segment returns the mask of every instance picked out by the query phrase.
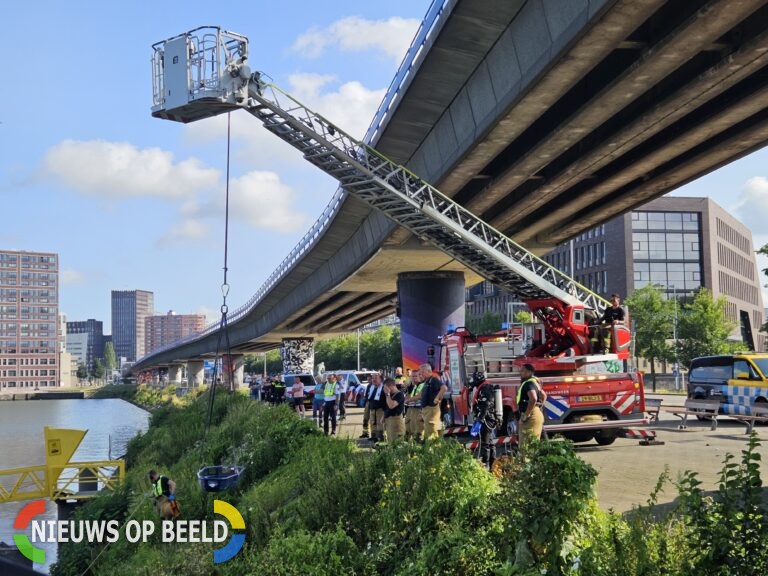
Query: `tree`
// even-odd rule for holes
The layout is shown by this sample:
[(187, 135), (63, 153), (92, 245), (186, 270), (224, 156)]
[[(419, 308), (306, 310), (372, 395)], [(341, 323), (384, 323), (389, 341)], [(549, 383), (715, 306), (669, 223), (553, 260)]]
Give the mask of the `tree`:
[(659, 289), (652, 285), (647, 285), (637, 290), (625, 301), (630, 313), (630, 317), (634, 323), (634, 333), (636, 356), (646, 358), (651, 364), (652, 386), (655, 393), (656, 385), (655, 360), (672, 360), (674, 356), (674, 347), (667, 343), (667, 339), (671, 338), (673, 333), (674, 302), (664, 299)]
[(497, 332), (501, 330), (502, 318), (500, 314), (496, 314), (490, 311), (486, 311), (481, 318), (472, 318), (467, 321), (467, 326), (473, 333), (480, 334), (488, 334)]
[(96, 358), (93, 363), (93, 366), (91, 371), (91, 375), (96, 379), (101, 379), (105, 376), (104, 361), (100, 358)]
[(534, 320), (533, 314), (531, 312), (524, 310), (519, 310), (515, 315), (513, 320), (517, 323), (532, 323)]
[(736, 323), (727, 319), (726, 312), (726, 298), (721, 296), (715, 300), (707, 289), (700, 289), (690, 303), (685, 304), (679, 316), (678, 329), (678, 357), (683, 366), (688, 366), (693, 358), (707, 355), (726, 354), (740, 347), (738, 343), (728, 341), (728, 337), (736, 327)]
[(108, 342), (105, 346), (104, 353), (104, 361), (107, 372), (111, 374), (112, 370), (117, 369), (117, 362), (114, 347), (112, 342)]
[(76, 375), (78, 379), (82, 380), (87, 378), (88, 374), (87, 369), (85, 365), (81, 363), (78, 366)]

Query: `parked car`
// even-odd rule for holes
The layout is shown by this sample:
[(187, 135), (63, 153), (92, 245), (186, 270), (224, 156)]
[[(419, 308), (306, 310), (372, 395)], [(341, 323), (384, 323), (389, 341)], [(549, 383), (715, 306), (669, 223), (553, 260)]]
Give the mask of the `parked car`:
[(347, 383), (347, 391), (345, 401), (348, 404), (360, 406), (364, 397), (366, 389), (370, 381), (371, 376), (376, 373), (375, 371), (362, 369), (364, 370), (345, 370), (327, 371), (326, 375), (331, 373), (343, 376)]
[(691, 363), (688, 378), (688, 397), (696, 399), (719, 399), (721, 403), (721, 412), (725, 414), (750, 414), (750, 407), (759, 403), (768, 408), (768, 354), (764, 353), (738, 352), (731, 355), (710, 356), (694, 358)]

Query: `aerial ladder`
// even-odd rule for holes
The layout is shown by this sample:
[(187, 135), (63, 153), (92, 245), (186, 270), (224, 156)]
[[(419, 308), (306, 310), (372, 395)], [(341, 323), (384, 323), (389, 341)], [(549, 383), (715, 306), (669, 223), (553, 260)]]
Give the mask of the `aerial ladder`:
[[(217, 27), (201, 27), (153, 45), (153, 117), (186, 123), (241, 109), (258, 118), (268, 130), (300, 151), (308, 161), (338, 180), (344, 190), (369, 204), (425, 242), (433, 245), (480, 275), (525, 301), (545, 327), (547, 341), (528, 353), (527, 358), (548, 367), (556, 358), (574, 363), (592, 353), (589, 330), (610, 303), (516, 243), (406, 168), (392, 161), (367, 144), (356, 139), (267, 80), (265, 74), (251, 71), (248, 62), (248, 41), (246, 37)], [(611, 359), (624, 360), (629, 356), (629, 330), (620, 325), (614, 329)]]

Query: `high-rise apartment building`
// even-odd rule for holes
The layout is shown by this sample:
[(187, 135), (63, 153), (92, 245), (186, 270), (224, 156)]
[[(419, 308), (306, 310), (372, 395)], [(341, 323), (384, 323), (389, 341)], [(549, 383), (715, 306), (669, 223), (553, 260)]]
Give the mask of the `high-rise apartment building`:
[(147, 317), (145, 321), (145, 349), (147, 354), (165, 345), (202, 331), (205, 327), (207, 317), (197, 314), (178, 314), (170, 311), (165, 315), (155, 315)]
[(130, 362), (134, 362), (139, 358), (145, 355), (145, 318), (154, 314), (154, 296), (152, 292), (141, 290), (112, 290), (111, 297), (112, 334), (113, 344), (117, 358), (124, 357)]
[(67, 321), (67, 335), (80, 334), (88, 334), (85, 365), (90, 371), (93, 367), (93, 363), (96, 358), (104, 359), (104, 354), (103, 325), (102, 321), (91, 319), (84, 321)]
[[(565, 243), (546, 255), (545, 259), (597, 293), (608, 295), (615, 292), (626, 298), (635, 289), (650, 284), (660, 285), (669, 298), (688, 296), (701, 287), (709, 289), (715, 298), (724, 295), (727, 300), (727, 315), (733, 321), (739, 323), (743, 312), (749, 316), (756, 351), (763, 349), (765, 336), (758, 331), (764, 322), (760, 272), (756, 263), (751, 231), (709, 198), (661, 197), (631, 212), (615, 218)], [(742, 338), (738, 329), (733, 334), (735, 339)]]
[(59, 269), (58, 254), (0, 250), (0, 390), (58, 386), (58, 332), (59, 328), (58, 303), (58, 273)]

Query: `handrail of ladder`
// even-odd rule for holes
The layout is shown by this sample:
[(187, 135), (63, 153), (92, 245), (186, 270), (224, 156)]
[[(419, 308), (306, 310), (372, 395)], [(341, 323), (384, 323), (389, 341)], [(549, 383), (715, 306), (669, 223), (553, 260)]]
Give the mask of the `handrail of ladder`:
[[(324, 141), (331, 145), (339, 159), (362, 168), (375, 174), (384, 166), (388, 174), (397, 173), (405, 175), (414, 184), (411, 199), (406, 189), (405, 197), (410, 203), (436, 211), (494, 250), (504, 249), (509, 257), (516, 256), (519, 262), (552, 286), (546, 292), (562, 298), (570, 296), (583, 303), (587, 307), (601, 312), (609, 302), (512, 240), (448, 197), (407, 168), (396, 163), (370, 146), (357, 140), (274, 84), (260, 80), (257, 73), (250, 89), (251, 96), (257, 101), (264, 103), (283, 118), (290, 117), (296, 124), (296, 129), (307, 132), (312, 136), (321, 136)], [(229, 323), (235, 322), (248, 314), (289, 270), (294, 267), (312, 244), (321, 237), (341, 204), (346, 193), (341, 186), (321, 216), (255, 294), (245, 303), (230, 314)], [(141, 358), (139, 363), (163, 352), (200, 339), (214, 332), (219, 326), (219, 322), (212, 322), (202, 331), (166, 345)], [(263, 95), (266, 89), (273, 95), (271, 100)], [(288, 100), (288, 105), (279, 103), (281, 97)], [(381, 164), (374, 166), (371, 159), (377, 159)], [(421, 193), (423, 197), (417, 199), (416, 195)]]
[[(564, 290), (586, 306), (600, 312), (607, 306), (609, 302), (512, 240), (459, 204), (450, 199), (411, 171), (391, 160), (381, 153), (352, 137), (321, 115), (313, 111), (291, 95), (272, 83), (259, 81), (256, 87), (251, 86), (250, 93), (254, 100), (266, 106), (286, 120), (292, 120), (295, 128), (332, 146), (334, 155), (340, 160), (359, 166), (376, 175), (381, 176), (398, 172), (409, 176), (411, 187), (399, 192), (412, 203), (418, 203), (420, 207), (427, 206), (447, 217), (470, 234), (497, 250), (502, 249), (508, 256), (517, 258), (518, 262), (550, 284), (549, 293), (555, 295)], [(382, 164), (376, 165), (371, 160), (376, 159), (385, 165), (386, 169), (382, 175)]]

